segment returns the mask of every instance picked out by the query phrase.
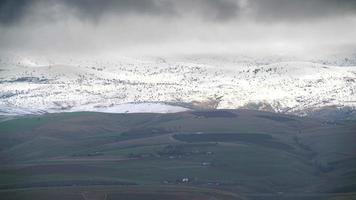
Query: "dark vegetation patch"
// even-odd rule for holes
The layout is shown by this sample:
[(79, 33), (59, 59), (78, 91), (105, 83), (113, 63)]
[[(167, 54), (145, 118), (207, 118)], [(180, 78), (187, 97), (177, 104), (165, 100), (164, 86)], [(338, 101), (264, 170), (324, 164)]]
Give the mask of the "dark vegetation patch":
[(274, 116), (270, 115), (272, 116), (266, 115), (258, 115), (258, 117), (267, 119), (279, 122), (284, 122), (295, 121), (295, 119), (291, 118), (284, 117), (278, 116)]
[(40, 83), (44, 83), (49, 81), (49, 79), (34, 77), (23, 77), (19, 78), (7, 81), (8, 82), (12, 83), (15, 82), (25, 82)]
[(4, 98), (9, 98), (18, 94), (10, 92), (2, 92), (4, 93), (0, 94), (0, 100), (2, 98), (6, 99)]
[(117, 141), (120, 141), (134, 139), (150, 137), (162, 134), (166, 134), (171, 132), (167, 130), (159, 128), (146, 128), (142, 129), (135, 129), (127, 131), (121, 134), (117, 137)]
[(234, 113), (227, 111), (221, 111), (217, 110), (215, 111), (200, 111), (190, 112), (194, 115), (199, 117), (212, 118), (233, 118), (238, 116)]
[[(213, 145), (211, 144), (185, 144), (175, 145), (169, 144), (171, 145), (166, 145), (165, 147), (158, 151), (157, 152), (158, 155), (163, 156), (167, 156), (172, 158), (176, 157), (187, 156), (206, 155), (210, 155), (214, 153), (210, 151), (204, 151), (192, 150), (192, 148), (203, 147), (209, 147)], [(213, 146), (215, 146), (214, 143)]]
[(182, 117), (178, 115), (166, 114), (168, 115), (161, 116), (157, 119), (159, 120), (155, 120), (154, 123), (162, 123), (172, 121), (178, 120), (182, 119)]
[(195, 134), (177, 134), (173, 136), (176, 139), (187, 142), (226, 142), (239, 141), (254, 142), (270, 140), (272, 139), (272, 136), (268, 135), (269, 134), (251, 133), (207, 133), (199, 134), (193, 133)]
[(161, 156), (176, 156), (189, 155), (188, 152), (185, 151), (183, 145), (168, 145), (166, 146), (161, 150), (156, 153), (160, 155)]
[(291, 150), (294, 148), (289, 145), (276, 141), (273, 137), (267, 134), (255, 133), (207, 133), (203, 134), (177, 134), (173, 136), (176, 139), (182, 141), (191, 143), (198, 142), (242, 142), (255, 144), (262, 145), (268, 147), (280, 149), (285, 150)]

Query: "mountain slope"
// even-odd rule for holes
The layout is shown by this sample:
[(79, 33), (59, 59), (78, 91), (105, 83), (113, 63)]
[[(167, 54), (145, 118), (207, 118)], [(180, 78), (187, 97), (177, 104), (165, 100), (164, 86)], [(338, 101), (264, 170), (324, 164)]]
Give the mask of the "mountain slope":
[[(326, 107), (343, 108), (347, 107), (353, 109), (356, 104), (356, 67), (347, 67), (331, 66), (308, 62), (280, 62), (269, 64), (243, 63), (229, 60), (169, 59), (147, 59), (143, 61), (138, 59), (118, 58), (93, 58), (73, 59), (50, 61), (23, 59), (16, 58), (15, 60), (8, 60), (2, 59), (0, 78), (0, 112), (14, 114), (44, 112), (81, 111), (79, 110), (94, 111), (116, 110), (121, 113), (121, 109), (110, 109), (122, 104), (149, 102), (164, 106), (180, 106), (191, 108), (239, 108), (243, 107), (304, 115)], [(184, 108), (176, 107), (173, 109), (167, 109), (173, 112), (185, 110)], [(123, 109), (128, 112), (132, 111)]]

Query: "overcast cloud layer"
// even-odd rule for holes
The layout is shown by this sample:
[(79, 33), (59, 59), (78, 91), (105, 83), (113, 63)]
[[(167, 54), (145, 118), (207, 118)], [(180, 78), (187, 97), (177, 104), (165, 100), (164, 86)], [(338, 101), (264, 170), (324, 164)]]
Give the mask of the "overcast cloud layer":
[(356, 44), (356, 0), (101, 0), (0, 0), (0, 51), (20, 51), (42, 53), (83, 53), (104, 52), (124, 54), (172, 54), (215, 53), (276, 53), (295, 54), (324, 51), (329, 50), (351, 48)]

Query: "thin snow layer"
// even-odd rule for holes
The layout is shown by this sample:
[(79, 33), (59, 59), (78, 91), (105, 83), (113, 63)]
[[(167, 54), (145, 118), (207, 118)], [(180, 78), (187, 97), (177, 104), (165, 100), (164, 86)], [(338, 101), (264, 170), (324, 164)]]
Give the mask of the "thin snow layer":
[[(147, 61), (132, 59), (96, 58), (51, 60), (47, 61), (43, 60), (37, 61), (33, 58), (15, 58), (13, 59), (1, 59), (0, 66), (0, 112), (20, 114), (27, 113), (85, 111), (118, 112), (174, 112), (183, 111), (184, 107), (170, 106), (176, 103), (181, 105), (200, 102), (205, 105), (209, 101), (216, 99), (220, 101), (217, 108), (226, 108), (231, 109), (244, 107), (253, 104), (258, 105), (263, 104), (274, 111), (301, 114), (307, 111), (327, 106), (346, 107), (356, 107), (356, 67), (326, 65), (309, 62), (280, 62), (264, 64), (260, 61), (246, 63), (233, 60), (216, 60), (182, 59), (178, 60), (170, 59), (152, 59)], [(160, 103), (141, 103), (143, 102), (162, 102)]]
[(115, 106), (107, 107), (83, 106), (76, 107), (70, 110), (70, 112), (85, 111), (91, 111), (109, 113), (173, 113), (186, 111), (189, 109), (181, 107), (169, 105), (161, 103), (124, 103), (126, 104), (113, 105)]
[(54, 108), (56, 109), (51, 108), (46, 110), (42, 110), (34, 108), (27, 108), (13, 107), (5, 106), (0, 104), (0, 116), (22, 115), (37, 114), (49, 113), (70, 112), (81, 112), (86, 111), (91, 112), (114, 113), (172, 113), (188, 111), (190, 109), (184, 107), (169, 105), (162, 103), (127, 103), (123, 104), (115, 105), (108, 107), (103, 107), (95, 105), (87, 105), (79, 106), (68, 109), (62, 109)]

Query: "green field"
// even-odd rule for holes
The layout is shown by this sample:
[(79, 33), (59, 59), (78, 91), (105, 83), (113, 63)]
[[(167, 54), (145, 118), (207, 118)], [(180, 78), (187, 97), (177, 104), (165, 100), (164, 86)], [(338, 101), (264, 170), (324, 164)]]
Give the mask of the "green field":
[(28, 116), (0, 122), (0, 199), (198, 199), (356, 199), (356, 121), (343, 121), (336, 123), (328, 123), (318, 120), (264, 112), (240, 110), (186, 112), (173, 114), (127, 114), (79, 113), (48, 114), (39, 116)]

